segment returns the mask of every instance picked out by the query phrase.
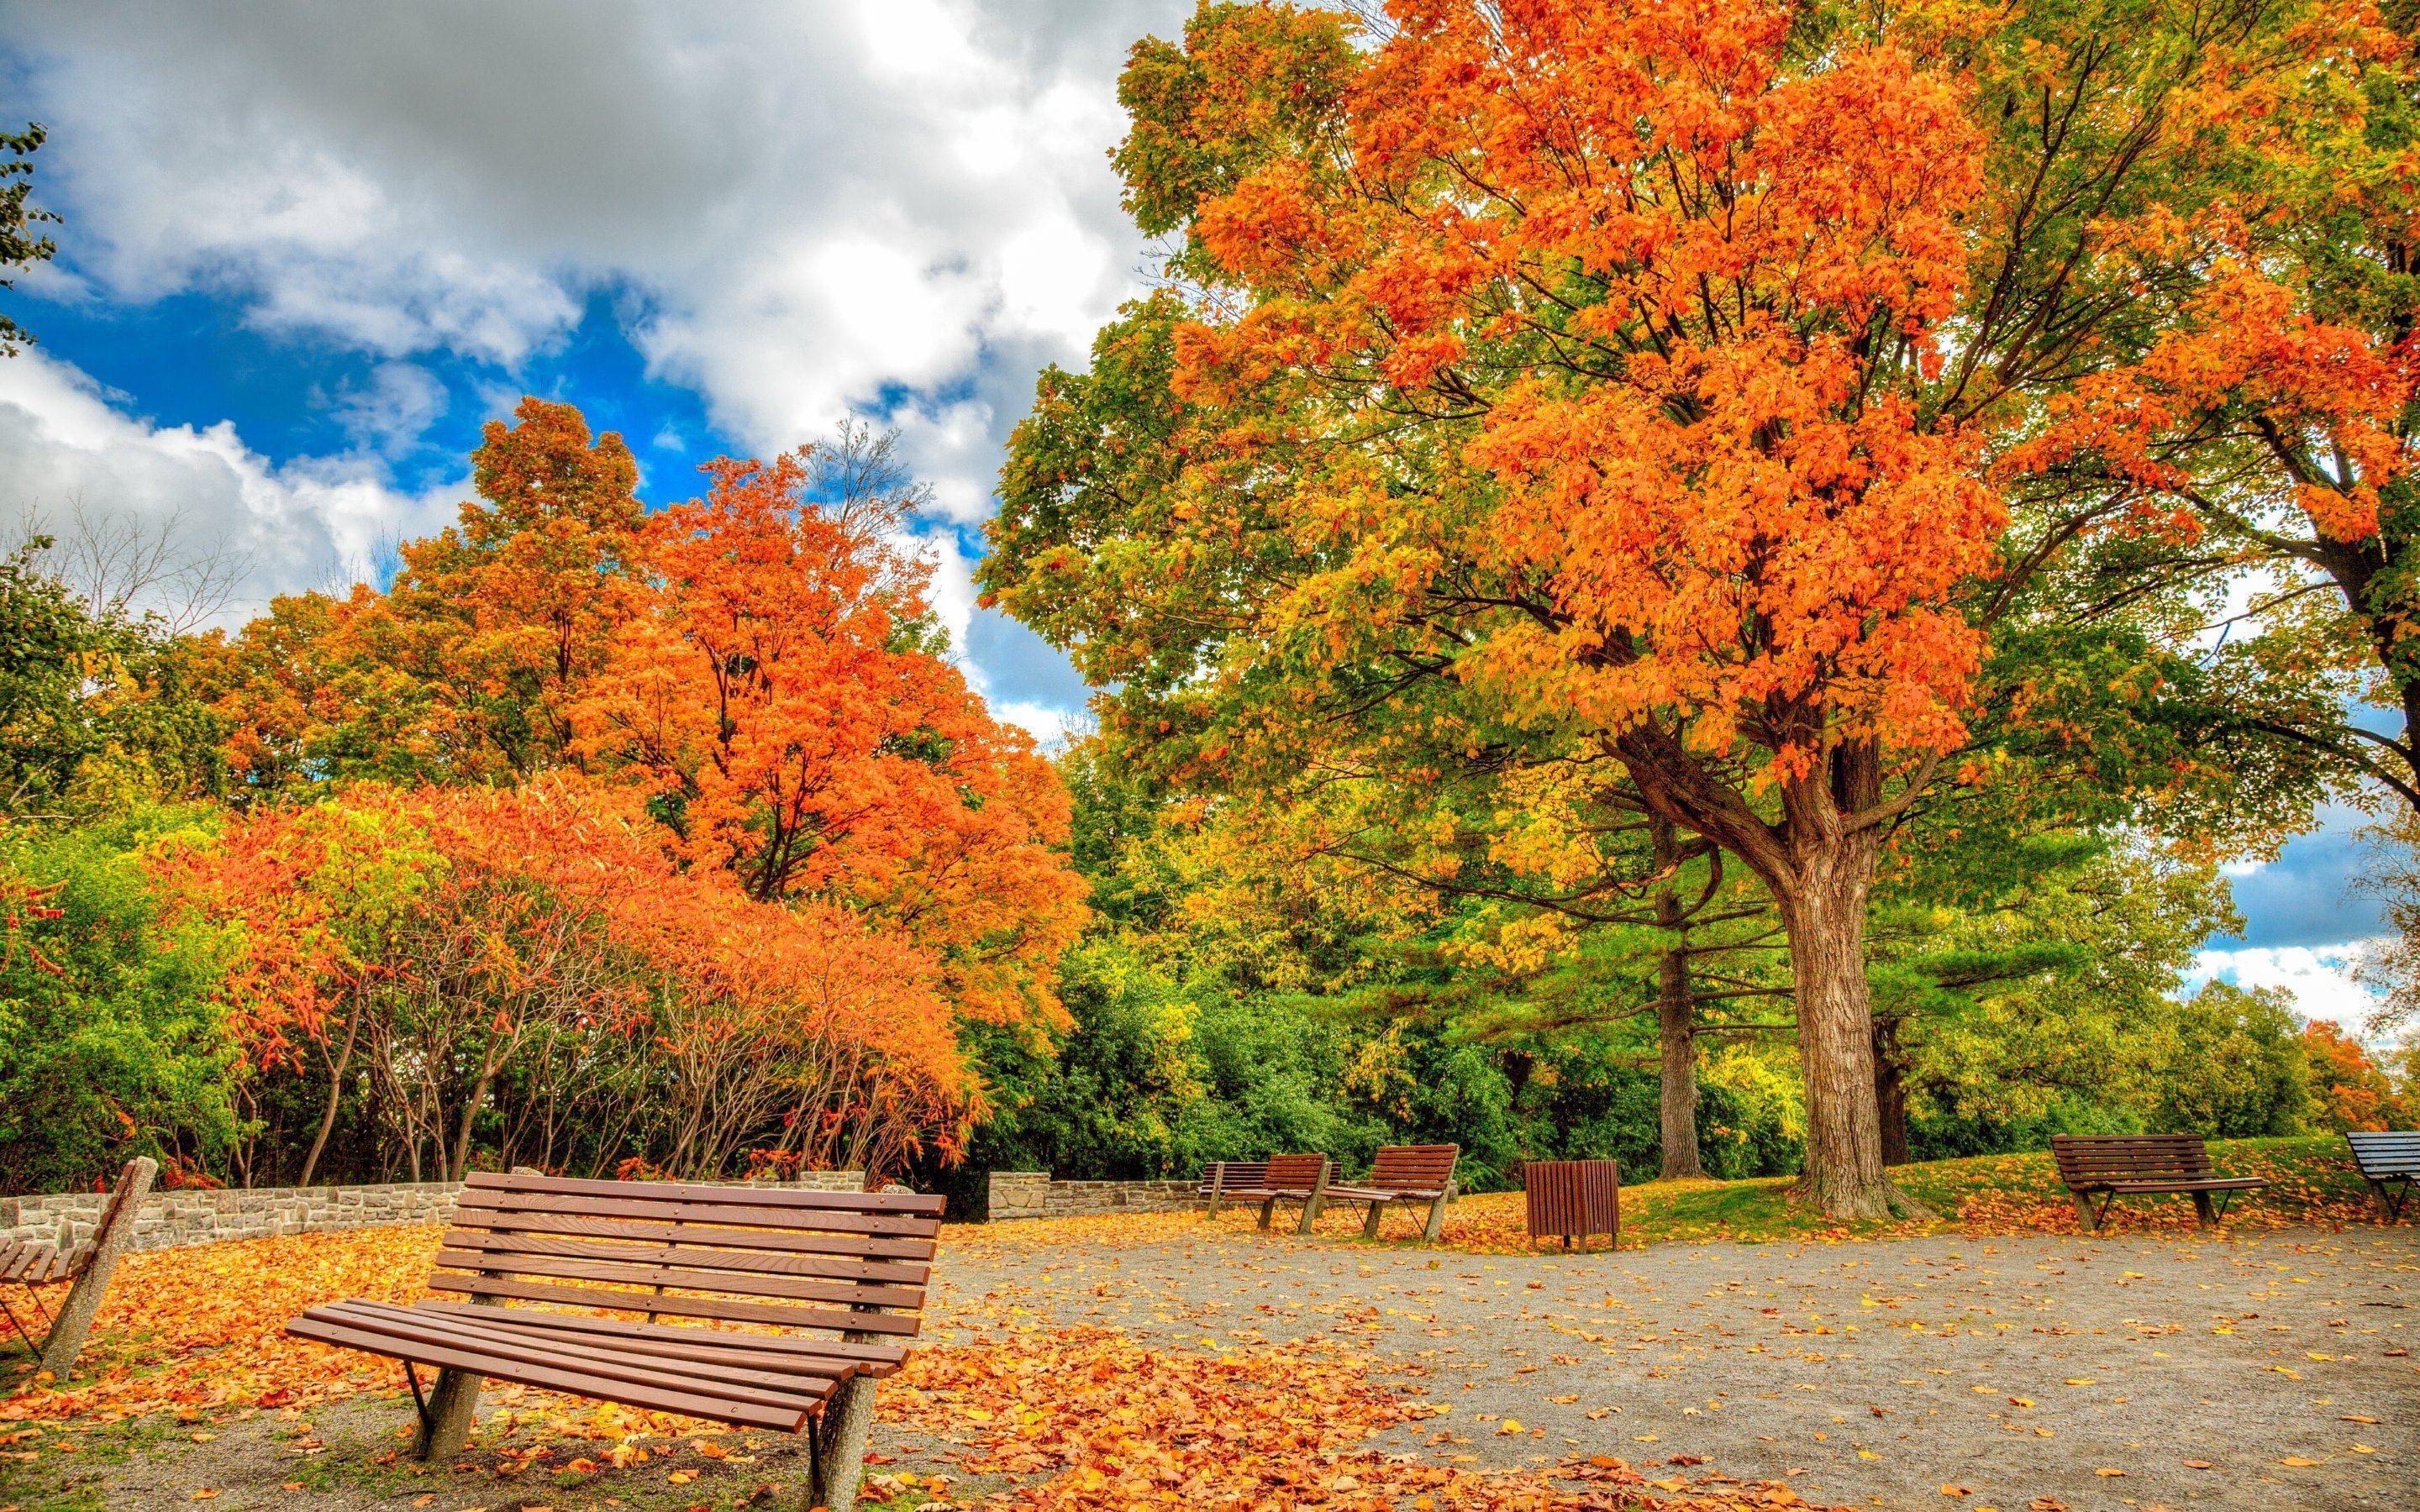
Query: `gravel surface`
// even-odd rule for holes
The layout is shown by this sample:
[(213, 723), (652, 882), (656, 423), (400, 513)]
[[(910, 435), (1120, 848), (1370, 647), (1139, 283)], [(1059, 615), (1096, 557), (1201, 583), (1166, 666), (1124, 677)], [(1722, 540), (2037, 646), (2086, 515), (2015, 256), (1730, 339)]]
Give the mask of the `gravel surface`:
[(1575, 1451), (1678, 1465), (1688, 1477), (1784, 1478), (1812, 1500), (1892, 1506), (2071, 1507), (2420, 1508), (2420, 1359), (2404, 1352), (2420, 1344), (2420, 1229), (2365, 1229), (2195, 1240), (2048, 1237), (1819, 1244), (1675, 1244), (1609, 1255), (1477, 1257), (1258, 1235), (974, 1253), (949, 1264), (940, 1302), (941, 1337), (1012, 1322), (1112, 1325), (1176, 1348), (1236, 1347), (1318, 1333), (1356, 1340), (1371, 1350), (1373, 1369), (1454, 1405), (1449, 1418), (1395, 1433), (1388, 1446), (1505, 1464), (1545, 1463)]

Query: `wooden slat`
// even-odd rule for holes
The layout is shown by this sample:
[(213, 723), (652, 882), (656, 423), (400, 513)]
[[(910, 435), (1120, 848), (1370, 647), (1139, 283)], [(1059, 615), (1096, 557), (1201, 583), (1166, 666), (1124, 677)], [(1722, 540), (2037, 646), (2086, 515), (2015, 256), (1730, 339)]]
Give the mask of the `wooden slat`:
[(685, 1225), (727, 1226), (850, 1235), (882, 1236), (922, 1242), (925, 1247), (912, 1257), (929, 1258), (939, 1221), (935, 1218), (895, 1214), (868, 1214), (731, 1203), (673, 1203), (540, 1193), (517, 1193), (473, 1188), (463, 1193), (457, 1205), (457, 1222), (467, 1221), (467, 1214), (491, 1212), (679, 1221)]
[(2345, 1134), (2363, 1176), (2374, 1179), (2420, 1175), (2420, 1131), (2354, 1131)]
[(921, 1288), (830, 1282), (713, 1270), (689, 1264), (628, 1264), (602, 1257), (592, 1259), (549, 1255), (442, 1248), (432, 1261), (437, 1266), (486, 1274), (525, 1274), (747, 1296), (838, 1303), (852, 1305), (918, 1307), (923, 1299)]
[(1560, 1237), (1583, 1242), (1591, 1234), (1602, 1233), (1619, 1242), (1619, 1165), (1612, 1161), (1526, 1162), (1523, 1168), (1527, 1227), (1530, 1238)]
[(683, 1390), (606, 1378), (585, 1371), (501, 1358), (486, 1350), (419, 1341), (409, 1341), (306, 1314), (288, 1323), (285, 1332), (298, 1337), (531, 1386), (748, 1427), (796, 1433), (813, 1414), (811, 1409), (789, 1410), (707, 1396)]
[(429, 1279), (432, 1289), (586, 1307), (612, 1307), (631, 1311), (791, 1327), (913, 1335), (919, 1331), (920, 1319), (915, 1315), (822, 1310), (680, 1296), (502, 1280), (439, 1273)]
[(735, 1184), (599, 1180), (473, 1172), (467, 1180), (467, 1188), (477, 1191), (601, 1196), (622, 1201), (637, 1200), (733, 1207), (765, 1207), (860, 1213), (923, 1215), (937, 1220), (944, 1211), (946, 1197), (934, 1194), (827, 1192), (786, 1187), (758, 1187)]
[[(903, 1363), (908, 1350), (905, 1347), (845, 1339), (802, 1338), (783, 1335), (734, 1334), (704, 1327), (644, 1323), (582, 1313), (571, 1314), (515, 1308), (506, 1313), (519, 1326), (566, 1334), (644, 1337), (685, 1342), (698, 1338), (740, 1340), (752, 1350), (784, 1352), (861, 1363), (880, 1374)], [(497, 1317), (498, 1309), (429, 1299), (415, 1304), (415, 1309), (481, 1318)]]
[[(724, 1234), (700, 1243), (671, 1238), (648, 1243), (544, 1233), (466, 1231), (456, 1228), (443, 1241), (448, 1248), (654, 1263), (675, 1263), (705, 1269), (810, 1277), (885, 1290), (920, 1290), (928, 1268), (919, 1265), (886, 1266), (754, 1248), (724, 1248)], [(868, 1271), (906, 1273), (898, 1274), (867, 1274)], [(893, 1304), (919, 1305), (914, 1300)]]
[(826, 1356), (797, 1354), (747, 1347), (750, 1336), (700, 1328), (680, 1331), (690, 1337), (682, 1342), (640, 1335), (633, 1324), (607, 1335), (529, 1327), (526, 1320), (538, 1315), (530, 1309), (463, 1308), (422, 1306), (397, 1310), (392, 1304), (359, 1302), (318, 1309), (325, 1314), (365, 1307), (407, 1311), (417, 1317), (444, 1319), (476, 1333), (547, 1342), (553, 1346), (682, 1362), (681, 1373), (699, 1374), (698, 1365), (730, 1366), (777, 1383), (802, 1378), (837, 1383), (857, 1375), (876, 1373), (880, 1367), (865, 1362)]
[(1433, 1192), (1441, 1188), (1452, 1179), (1459, 1153), (1459, 1145), (1382, 1147), (1375, 1155), (1370, 1176), (1357, 1185), (1368, 1188), (1423, 1188)]
[(694, 1236), (715, 1245), (833, 1257), (828, 1263), (837, 1267), (860, 1267), (845, 1273), (877, 1280), (920, 1284), (928, 1278), (929, 1267), (922, 1262), (933, 1255), (936, 1245), (927, 1240), (830, 1236), (787, 1229), (762, 1229), (675, 1227), (670, 1220), (601, 1218), (458, 1210), (448, 1242), (466, 1231), (520, 1234), (528, 1233), (667, 1242), (676, 1234)]
[(306, 1315), (404, 1339), (423, 1339), (467, 1349), (488, 1349), (503, 1357), (574, 1368), (593, 1368), (607, 1378), (672, 1385), (699, 1395), (774, 1406), (820, 1401), (854, 1372), (845, 1362), (830, 1362), (828, 1369), (770, 1370), (712, 1350), (691, 1351), (695, 1357), (665, 1353), (665, 1347), (639, 1339), (586, 1340), (504, 1326), (516, 1315), (506, 1310), (486, 1309), (501, 1322), (489, 1323), (462, 1317), (387, 1304), (357, 1303), (327, 1305)]

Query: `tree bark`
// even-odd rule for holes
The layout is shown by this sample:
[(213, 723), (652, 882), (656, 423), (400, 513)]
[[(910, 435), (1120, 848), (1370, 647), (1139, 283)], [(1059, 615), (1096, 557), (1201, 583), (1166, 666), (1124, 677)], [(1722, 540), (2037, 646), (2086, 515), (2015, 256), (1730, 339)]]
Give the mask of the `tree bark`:
[(1801, 1057), (1807, 1106), (1807, 1167), (1800, 1190), (1827, 1215), (1846, 1219), (1873, 1219), (1921, 1213), (1922, 1208), (1898, 1192), (1885, 1174), (1875, 1090), (1874, 1033), (1864, 950), (1867, 909), (1877, 848), (1870, 837), (1859, 832), (1801, 850), (1794, 886), (1775, 890), (1788, 931)]
[(1899, 1040), (1900, 1020), (1891, 1017), (1875, 1020), (1874, 1036), (1875, 1095), (1882, 1139), (1882, 1159), (1885, 1167), (1909, 1164), (1913, 1160), (1908, 1142), (1905, 1065)]
[[(1684, 913), (1675, 882), (1668, 881), (1658, 890), (1654, 903), (1657, 924), (1668, 933), (1659, 963), (1658, 1019), (1661, 1052), (1661, 1176), (1666, 1180), (1703, 1177), (1697, 1129), (1698, 1092), (1695, 1008), (1684, 927)], [(1678, 866), (1679, 849), (1674, 826), (1658, 819), (1651, 822), (1657, 867), (1668, 871)]]

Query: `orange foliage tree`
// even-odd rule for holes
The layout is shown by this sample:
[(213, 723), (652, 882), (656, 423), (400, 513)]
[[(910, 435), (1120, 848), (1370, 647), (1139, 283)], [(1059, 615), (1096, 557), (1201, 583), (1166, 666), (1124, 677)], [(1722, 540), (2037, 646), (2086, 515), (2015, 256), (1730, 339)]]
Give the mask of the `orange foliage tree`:
[[(1882, 1165), (1863, 932), (1880, 849), (1973, 744), (1986, 626), (2079, 541), (2133, 521), (2122, 490), (2004, 455), (2076, 378), (2140, 350), (2128, 268), (2096, 255), (2097, 238), (2171, 217), (2160, 196), (2191, 179), (2211, 117), (2179, 109), (2223, 77), (2274, 85), (2329, 44), (2294, 6), (2254, 7), (2212, 27), (2110, 4), (1976, 13), (1920, 7), (1885, 17), (1752, 0), (1392, 0), (1365, 48), (1332, 13), (1205, 2), (1179, 45), (1139, 44), (1121, 87), (1134, 124), (1117, 158), (1140, 228), (1174, 239), (1172, 289), (1133, 306), (1097, 340), (1090, 375), (1047, 374), (1008, 466), (985, 590), (1064, 646), (1104, 687), (1104, 730), (1184, 784), (1237, 793), (1378, 774), (1425, 784), (1458, 719), (1473, 764), (1527, 742), (1621, 769), (1652, 817), (1739, 857), (1769, 890), (1787, 927), (1808, 1116), (1807, 1196), (1844, 1218), (1906, 1210)], [(1359, 733), (1425, 719), (1424, 702), (1446, 713), (1388, 744)], [(2024, 531), (2013, 533), (2007, 477), (2024, 478)]]
[[(302, 1045), (334, 1041), (321, 1146), (343, 1094), (365, 1098), (418, 1175), (425, 1150), (438, 1175), (458, 1180), (471, 1162), (474, 1129), (493, 1116), (511, 1123), (528, 1109), (497, 1106), (500, 1091), (544, 1103), (537, 1143), (506, 1151), (551, 1165), (574, 1156), (603, 1164), (629, 1155), (687, 1175), (722, 1172), (752, 1144), (768, 1145), (810, 1165), (896, 1160), (914, 1148), (954, 1149), (976, 1104), (930, 955), (834, 906), (752, 901), (721, 870), (683, 867), (663, 829), (623, 791), (566, 773), (507, 790), (352, 784), (317, 806), (264, 810), (236, 822), (217, 842), (164, 855), (161, 874), (181, 905), (235, 925), (240, 943), (225, 987), (240, 1035), (266, 1072), (297, 1066)], [(365, 1072), (349, 1082), (345, 1066), (360, 1044)]]
[(2301, 1037), (2320, 1123), (2334, 1132), (2375, 1131), (2410, 1126), (2412, 1113), (2384, 1070), (2376, 1063), (2362, 1043), (2347, 1036), (2337, 1023), (2316, 1019), (2305, 1026)]
[(959, 674), (928, 645), (924, 563), (892, 544), (902, 520), (880, 494), (823, 501), (809, 496), (811, 455), (799, 452), (768, 463), (718, 461), (707, 496), (652, 515), (644, 529), (636, 611), (577, 717), (582, 755), (603, 771), (636, 773), (652, 788), (693, 864), (728, 869), (754, 899), (831, 898), (897, 929), (940, 959), (959, 1011), (999, 1023), (1047, 1018), (1058, 1011), (1051, 986), (1057, 960), (1081, 926), (1083, 885), (1064, 860), (1070, 813), (1064, 789), (1024, 731), (994, 720)]

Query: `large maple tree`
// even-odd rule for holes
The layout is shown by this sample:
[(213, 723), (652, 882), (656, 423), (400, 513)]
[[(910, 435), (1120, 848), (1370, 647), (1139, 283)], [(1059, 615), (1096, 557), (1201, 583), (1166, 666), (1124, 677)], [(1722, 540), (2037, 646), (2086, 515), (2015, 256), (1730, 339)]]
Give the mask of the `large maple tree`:
[[(2133, 501), (2041, 457), (2009, 459), (2051, 394), (2146, 346), (2125, 276), (2094, 254), (2107, 224), (2158, 221), (2193, 131), (2171, 129), (2180, 91), (2241, 55), (2225, 28), (2183, 36), (2121, 6), (2024, 8), (1993, 20), (1919, 9), (1894, 20), (1757, 2), (1398, 0), (1366, 48), (1335, 17), (1267, 6), (1203, 5), (1180, 45), (1140, 43), (1121, 87), (1134, 124), (1118, 160), (1140, 226), (1171, 239), (1171, 284), (1102, 333), (1089, 375), (1047, 374), (1008, 465), (986, 590), (1079, 656), (1114, 738), (1158, 748), (1163, 771), (1214, 792), (1299, 785), (1388, 757), (1361, 735), (1445, 682), (1456, 704), (1620, 764), (1649, 814), (1732, 854), (1761, 879), (1787, 924), (1809, 1121), (1807, 1196), (1832, 1213), (1864, 1217), (1905, 1206), (1883, 1174), (1863, 936), (1880, 848), (1975, 741), (1987, 635), (2033, 574), (2081, 542), (2136, 523)], [(2291, 30), (2286, 8), (2251, 8), (2250, 31)]]

